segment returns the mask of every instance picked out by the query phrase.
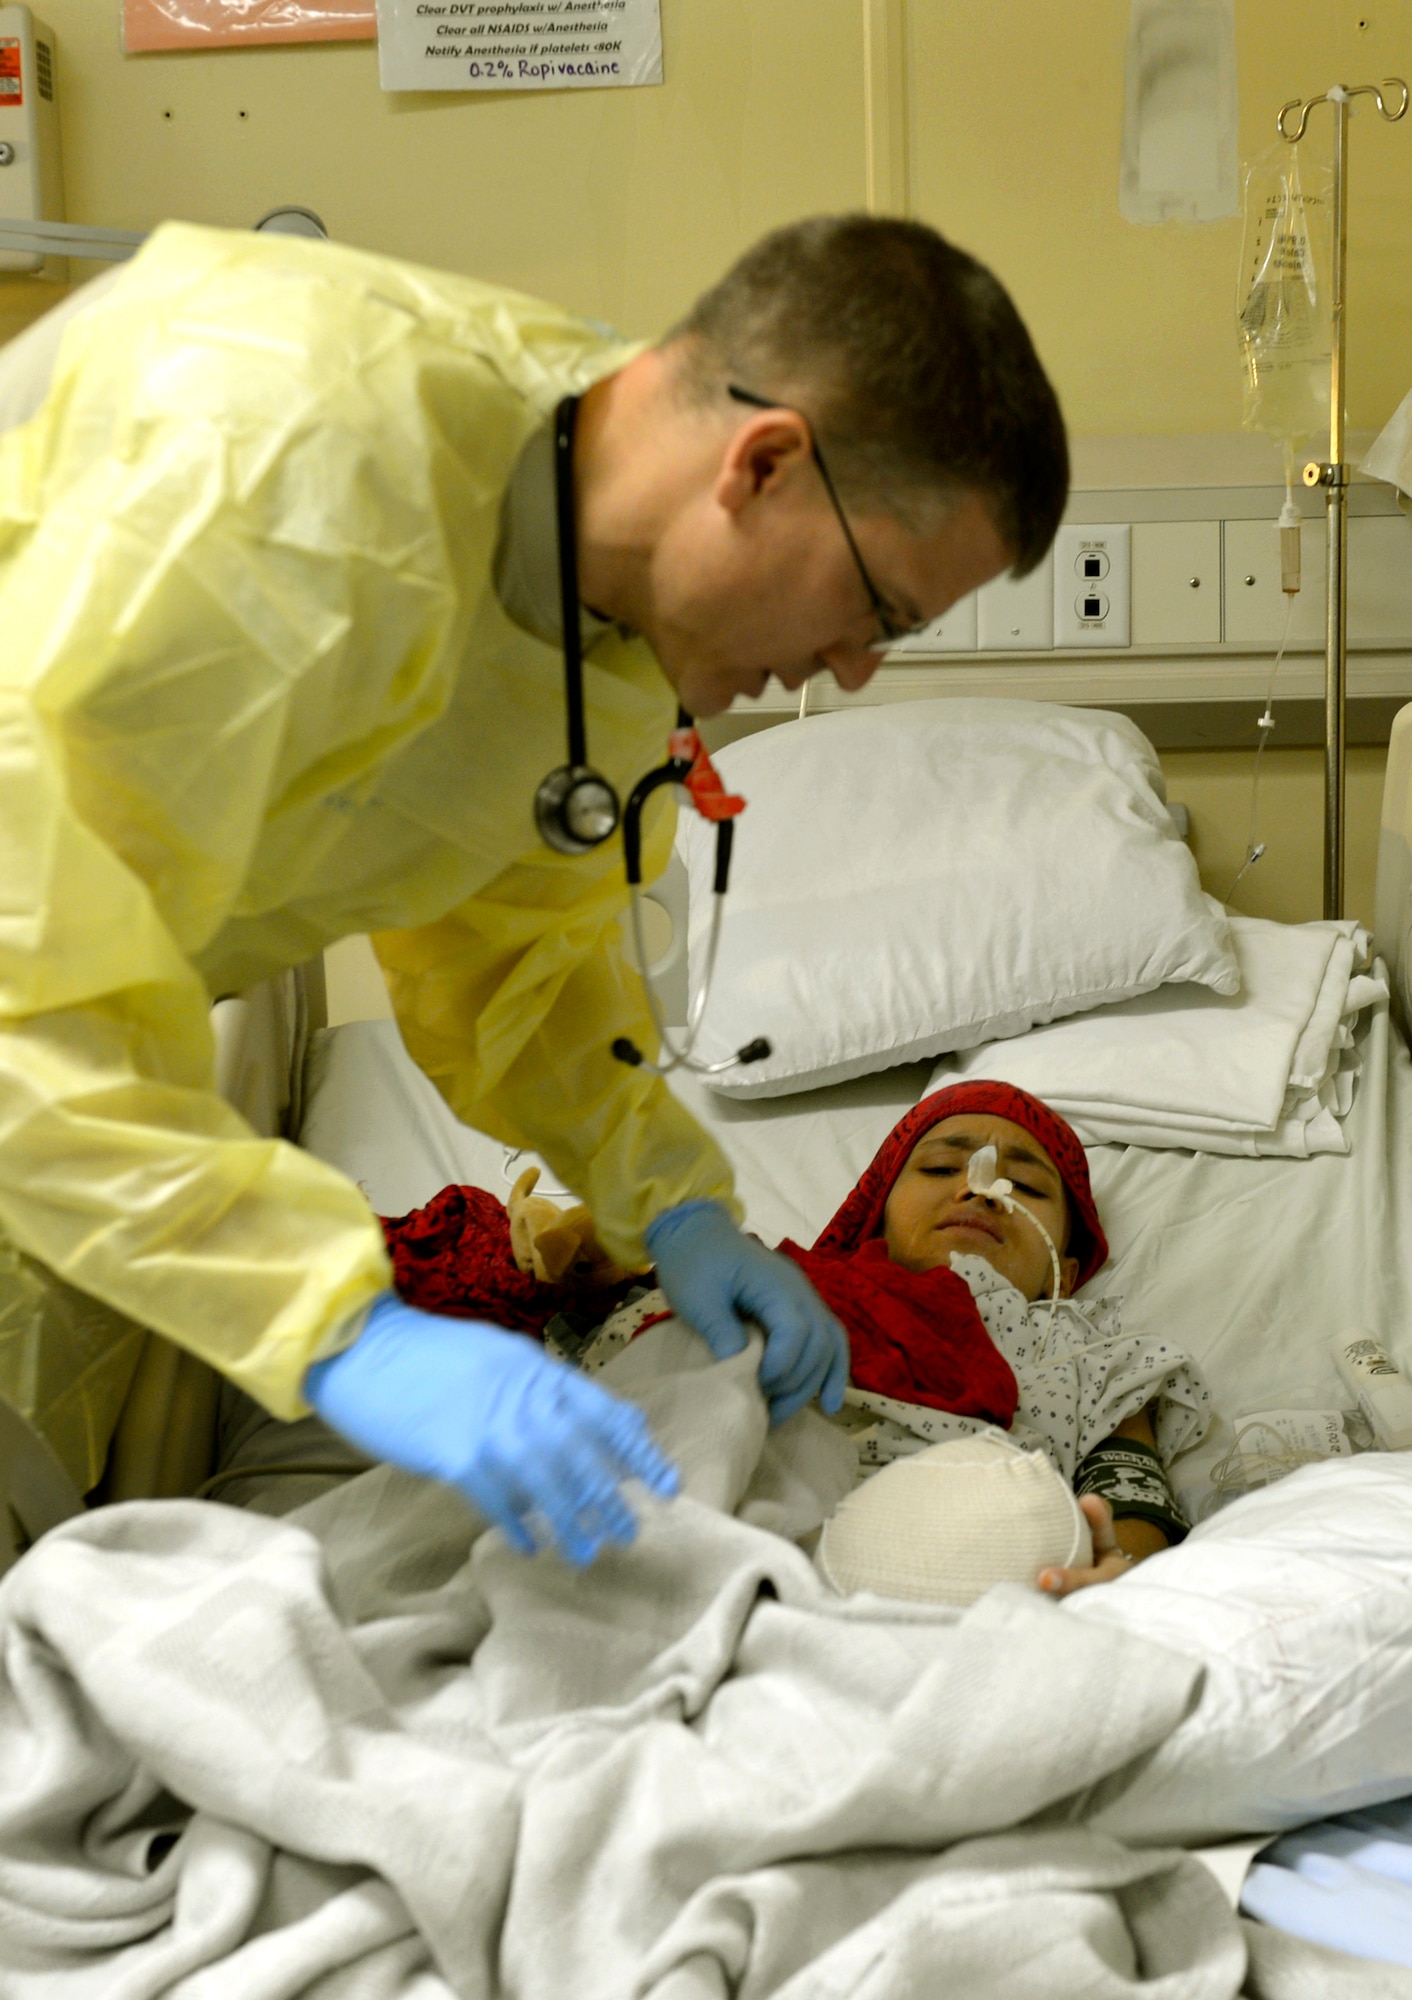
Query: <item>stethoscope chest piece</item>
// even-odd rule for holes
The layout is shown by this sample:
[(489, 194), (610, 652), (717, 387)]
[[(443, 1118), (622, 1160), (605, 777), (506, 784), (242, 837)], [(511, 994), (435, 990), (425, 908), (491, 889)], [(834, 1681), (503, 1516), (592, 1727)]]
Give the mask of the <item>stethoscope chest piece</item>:
[(615, 787), (587, 761), (574, 502), (573, 447), (578, 398), (570, 396), (560, 403), (555, 414), (555, 498), (568, 734), (568, 760), (541, 780), (534, 797), (534, 820), (541, 839), (554, 851), (570, 856), (586, 855), (613, 835), (623, 814)]
[(585, 764), (566, 764), (549, 773), (538, 786), (534, 800), (535, 823), (540, 837), (552, 849), (566, 855), (585, 855), (611, 837), (620, 823), (621, 811), (616, 791), (603, 776)]

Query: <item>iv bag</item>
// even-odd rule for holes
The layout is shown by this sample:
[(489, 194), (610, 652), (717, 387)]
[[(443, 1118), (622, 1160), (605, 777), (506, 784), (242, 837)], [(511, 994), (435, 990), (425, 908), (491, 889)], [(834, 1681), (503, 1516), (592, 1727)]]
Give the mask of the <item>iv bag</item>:
[(1247, 169), (1238, 318), (1244, 373), (1243, 423), (1248, 428), (1290, 441), (1312, 437), (1328, 428), (1331, 354), (1331, 169), (1301, 165), (1298, 147), (1283, 142)]

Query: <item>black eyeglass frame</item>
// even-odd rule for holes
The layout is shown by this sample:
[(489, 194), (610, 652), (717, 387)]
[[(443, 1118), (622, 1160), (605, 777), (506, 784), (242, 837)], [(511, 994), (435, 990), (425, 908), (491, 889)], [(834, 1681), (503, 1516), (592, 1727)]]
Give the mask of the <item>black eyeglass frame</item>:
[(795, 407), (758, 394), (737, 384), (727, 384), (727, 394), (738, 403), (765, 410), (787, 409), (800, 418), (808, 430), (813, 458), (862, 582), (882, 636), (870, 649), (881, 650), (898, 643), (920, 628), (899, 625), (873, 580), (863, 559), (825, 460), (814, 428), (806, 414)]

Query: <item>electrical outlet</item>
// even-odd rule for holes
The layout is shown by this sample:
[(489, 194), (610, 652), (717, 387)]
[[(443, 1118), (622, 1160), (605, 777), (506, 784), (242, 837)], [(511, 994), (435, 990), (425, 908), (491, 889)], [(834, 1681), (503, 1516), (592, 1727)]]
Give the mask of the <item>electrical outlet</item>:
[(1131, 598), (1131, 533), (1128, 524), (1061, 526), (1054, 545), (1054, 646), (1059, 647), (1127, 647), (1130, 642)]

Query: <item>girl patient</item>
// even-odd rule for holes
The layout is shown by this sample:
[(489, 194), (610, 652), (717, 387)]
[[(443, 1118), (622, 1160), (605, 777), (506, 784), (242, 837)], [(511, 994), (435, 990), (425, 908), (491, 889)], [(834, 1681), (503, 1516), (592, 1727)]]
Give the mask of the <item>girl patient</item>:
[[(1116, 1576), (1187, 1532), (1166, 1480), (1165, 1463), (1205, 1431), (1210, 1398), (1194, 1366), (1167, 1342), (1124, 1332), (1114, 1298), (1076, 1303), (1069, 1296), (1100, 1269), (1108, 1254), (1081, 1144), (1068, 1125), (1039, 1101), (1008, 1085), (976, 1081), (935, 1092), (901, 1120), (811, 1251), (782, 1243), (849, 1328), (853, 1375), (843, 1417), (855, 1431), (864, 1466), (874, 1469), (943, 1441), (999, 1426), (1021, 1445), (1041, 1450), (1075, 1489), (1092, 1531), (1094, 1564), (1043, 1571), (1040, 1586), (1058, 1595)], [(975, 1154), (993, 1146), (998, 1174), (1010, 1185), (1008, 1203), (971, 1185), (968, 1172)], [(1049, 1244), (1030, 1216), (1040, 1221), (1058, 1253), (1059, 1301), (1051, 1305), (1055, 1273)]]
[[(811, 1250), (785, 1240), (778, 1248), (799, 1263), (850, 1334), (850, 1384), (840, 1419), (853, 1434), (865, 1478), (905, 1458), (918, 1461), (867, 1496), (868, 1509), (893, 1506), (899, 1485), (933, 1477), (927, 1448), (979, 1437), (966, 1462), (1039, 1453), (1064, 1483), (1057, 1496), (1068, 1533), (1042, 1546), (1081, 1552), (1035, 1558), (1042, 1586), (1057, 1595), (1114, 1577), (1187, 1532), (1166, 1480), (1165, 1465), (1206, 1430), (1209, 1396), (1194, 1366), (1167, 1342), (1123, 1329), (1118, 1299), (1073, 1300), (1109, 1255), (1080, 1142), (1063, 1120), (1027, 1092), (976, 1079), (931, 1094), (900, 1121)], [(672, 1315), (663, 1294), (636, 1287), (617, 1311), (570, 1323), (568, 1295), (542, 1282), (533, 1244), (514, 1243), (534, 1218), (515, 1209), (529, 1175), (512, 1195), (509, 1227), (499, 1202), (475, 1189), (448, 1188), (427, 1209), (389, 1225), (399, 1289), (414, 1302), (445, 1312), (478, 1311), (543, 1334), (556, 1352), (596, 1372), (648, 1325)], [(1017, 1475), (1054, 1492), (1055, 1478), (1031, 1455)], [(956, 1521), (954, 1494), (932, 1518)], [(1076, 1515), (1069, 1489), (1078, 1494), (1087, 1526)], [(547, 1219), (558, 1229), (566, 1218), (551, 1207)]]

